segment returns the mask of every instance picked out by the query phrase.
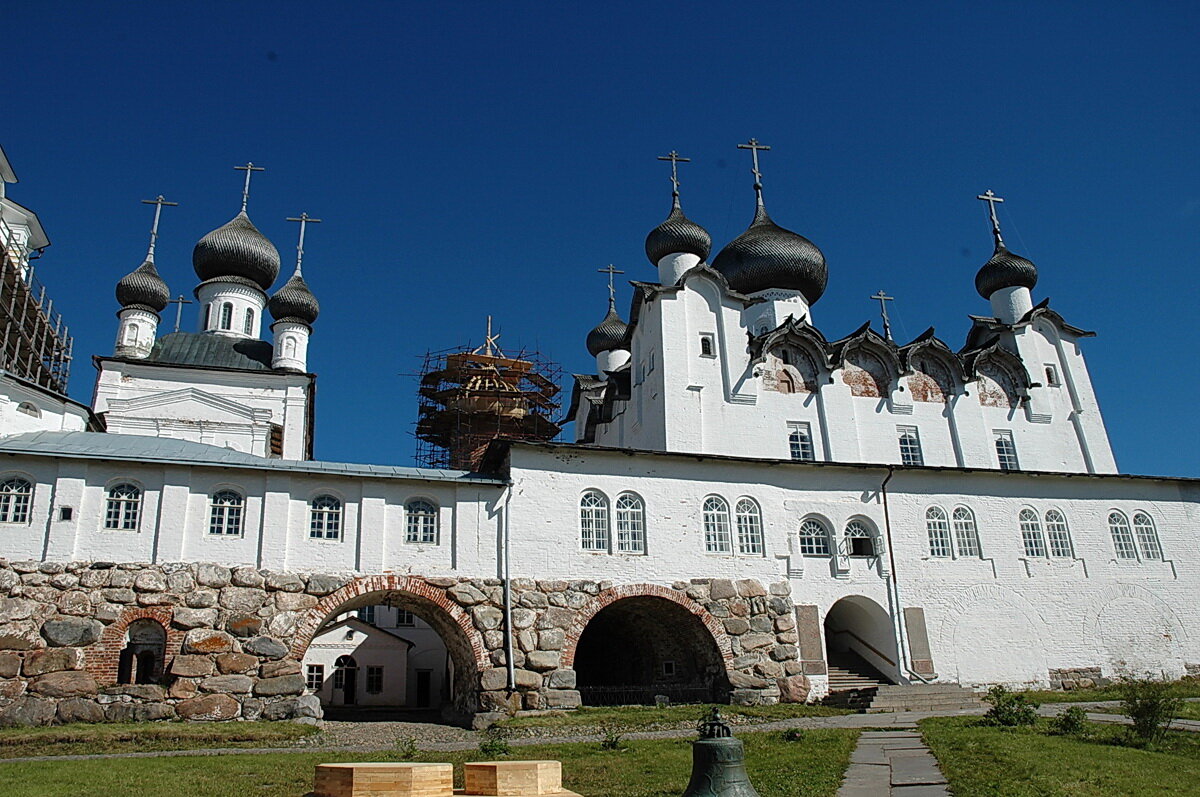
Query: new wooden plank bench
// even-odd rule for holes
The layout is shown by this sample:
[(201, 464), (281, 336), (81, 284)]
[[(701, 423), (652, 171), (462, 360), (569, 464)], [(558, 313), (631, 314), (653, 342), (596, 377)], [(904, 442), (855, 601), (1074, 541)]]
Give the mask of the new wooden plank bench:
[(465, 789), (453, 790), (453, 765), (438, 763), (354, 763), (322, 764), (317, 766), (313, 793), (314, 797), (465, 797), (581, 797), (577, 793), (561, 788), (561, 762), (548, 761), (503, 761), (467, 763), (464, 768)]

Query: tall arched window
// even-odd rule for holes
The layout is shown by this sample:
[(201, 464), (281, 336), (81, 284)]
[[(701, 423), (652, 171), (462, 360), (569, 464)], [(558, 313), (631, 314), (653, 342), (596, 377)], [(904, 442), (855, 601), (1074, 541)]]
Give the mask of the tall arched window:
[(343, 506), (341, 501), (337, 497), (330, 495), (319, 495), (312, 499), (310, 506), (310, 538), (317, 539), (339, 539), (341, 534)]
[(829, 533), (827, 527), (820, 521), (814, 518), (807, 518), (801, 524), (799, 530), (799, 540), (800, 554), (808, 556), (830, 556)]
[(104, 528), (112, 530), (136, 530), (139, 524), (142, 494), (140, 489), (135, 485), (127, 483), (115, 484), (107, 490), (107, 495)]
[(428, 500), (416, 499), (406, 503), (406, 542), (422, 544), (438, 544), (438, 508)]
[(1121, 559), (1137, 559), (1137, 551), (1133, 536), (1127, 519), (1122, 513), (1113, 511), (1109, 514), (1108, 521), (1117, 557)]
[(953, 553), (949, 523), (945, 511), (938, 506), (927, 508), (926, 517), (927, 532), (929, 540), (930, 556), (946, 558), (952, 557)]
[(1064, 514), (1052, 508), (1045, 513), (1044, 518), (1049, 548), (1049, 552), (1052, 557), (1058, 557), (1069, 558), (1073, 556), (1073, 547), (1067, 523)]
[(764, 546), (761, 513), (759, 506), (752, 498), (744, 497), (739, 499), (735, 507), (735, 518), (738, 537), (738, 549), (740, 554), (760, 556), (764, 553)]
[(204, 305), (204, 315), (203, 326), (204, 330), (210, 329), (212, 305), (210, 302)]
[(852, 520), (846, 524), (844, 534), (846, 541), (848, 555), (854, 557), (873, 557), (879, 555), (876, 545), (876, 537), (867, 524), (860, 520)]
[(617, 548), (618, 552), (644, 554), (646, 549), (645, 528), (645, 510), (643, 500), (638, 496), (631, 493), (626, 493), (619, 496), (615, 505), (615, 516), (617, 536)]
[(223, 490), (212, 494), (210, 516), (209, 533), (213, 535), (234, 536), (241, 534), (244, 509), (244, 499), (242, 495), (231, 490)]
[(1138, 541), (1140, 545), (1141, 555), (1144, 560), (1161, 560), (1163, 557), (1160, 542), (1153, 521), (1147, 513), (1138, 512), (1133, 515), (1133, 527)]
[(1020, 511), (1019, 516), (1019, 522), (1024, 548), (1025, 555), (1031, 557), (1044, 557), (1048, 555), (1039, 517), (1035, 511), (1027, 508)]
[(606, 497), (601, 492), (590, 490), (583, 494), (580, 500), (580, 517), (581, 545), (583, 550), (592, 551), (609, 551), (609, 528), (608, 505)]
[(954, 509), (952, 515), (952, 522), (955, 540), (957, 545), (957, 556), (962, 557), (977, 557), (981, 555), (976, 523), (973, 513), (966, 507), (959, 506)]
[(10, 478), (0, 484), (0, 522), (7, 523), (28, 523), (30, 516), (30, 507), (32, 492), (32, 484), (27, 480), (20, 478)]
[(224, 303), (221, 305), (220, 316), (220, 328), (223, 330), (230, 330), (232, 327), (232, 319), (233, 305), (230, 303)]
[(719, 496), (710, 496), (705, 499), (703, 506), (703, 524), (705, 536), (705, 546), (706, 552), (715, 553), (732, 553), (732, 546), (729, 509), (728, 503)]
[(248, 308), (245, 315), (243, 331), (245, 335), (252, 335), (254, 323), (255, 314), (254, 310)]

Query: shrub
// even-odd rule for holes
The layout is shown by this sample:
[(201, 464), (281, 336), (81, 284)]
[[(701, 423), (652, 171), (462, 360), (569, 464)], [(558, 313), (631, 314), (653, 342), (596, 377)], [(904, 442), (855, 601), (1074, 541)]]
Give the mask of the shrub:
[(782, 732), (781, 736), (784, 741), (791, 742), (801, 742), (805, 741), (805, 731), (801, 728), (791, 728)]
[(1086, 712), (1080, 706), (1070, 706), (1051, 719), (1051, 732), (1060, 735), (1079, 735), (1086, 729)]
[(612, 722), (603, 722), (599, 725), (602, 736), (600, 746), (602, 750), (613, 751), (620, 750), (623, 739), (627, 729), (622, 725)]
[(1183, 702), (1174, 683), (1142, 677), (1125, 676), (1118, 680), (1118, 691), (1124, 712), (1132, 721), (1132, 733), (1142, 742), (1150, 744), (1160, 741), (1165, 735), (1171, 719), (1179, 712)]
[(984, 699), (991, 707), (986, 713), (983, 721), (987, 724), (1006, 727), (1031, 726), (1037, 722), (1037, 709), (1040, 704), (1030, 700), (1026, 695), (1012, 692), (1001, 684), (990, 688)]
[(410, 760), (416, 757), (418, 750), (416, 737), (412, 736), (407, 736), (396, 741), (396, 751), (399, 758), (403, 760)]
[(511, 751), (507, 738), (507, 734), (505, 730), (497, 726), (491, 726), (485, 732), (485, 739), (479, 743), (479, 752), (487, 757), (492, 758), (509, 755)]

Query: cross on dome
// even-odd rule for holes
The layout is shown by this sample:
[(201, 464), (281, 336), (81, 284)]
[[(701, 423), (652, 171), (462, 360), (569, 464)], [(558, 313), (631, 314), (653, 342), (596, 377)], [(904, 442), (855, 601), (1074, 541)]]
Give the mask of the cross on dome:
[(165, 200), (164, 196), (160, 194), (154, 200), (142, 200), (142, 204), (152, 204), (156, 206), (151, 230), (147, 256), (147, 261), (153, 261), (157, 237), (161, 211), (163, 206), (178, 206), (178, 202), (172, 202)]
[(255, 166), (252, 161), (243, 166), (238, 166), (232, 167), (238, 170), (246, 171), (242, 198), (241, 211), (246, 213), (247, 207), (252, 173), (265, 171), (266, 168)]
[(673, 196), (678, 198), (680, 182), (678, 178), (677, 167), (677, 163), (686, 163), (691, 162), (691, 158), (682, 157), (673, 149), (667, 156), (658, 156), (657, 159), (661, 161), (671, 161), (671, 180), (673, 187)]
[(615, 274), (624, 274), (625, 272), (621, 270), (617, 270), (613, 264), (610, 264), (604, 268), (598, 270), (599, 273), (606, 273), (608, 276), (608, 285), (610, 297), (610, 304), (615, 303), (615, 290), (613, 278)]
[(302, 274), (302, 263), (305, 232), (307, 224), (312, 223), (321, 223), (322, 219), (310, 218), (305, 211), (298, 217), (287, 217), (286, 220), (290, 222), (299, 222), (300, 225), (299, 238), (297, 249), (297, 258), (295, 272), (298, 275)]
[(982, 194), (977, 196), (978, 199), (987, 203), (989, 207), (989, 214), (995, 240), (997, 247), (1004, 247), (1004, 243), (1001, 235), (1000, 226), (996, 210), (996, 204), (1005, 202), (1003, 198), (996, 196), (993, 190), (989, 189)]
[(762, 174), (759, 167), (759, 162), (758, 155), (759, 151), (768, 151), (772, 148), (767, 145), (761, 145), (755, 138), (751, 138), (746, 144), (738, 144), (737, 148), (750, 150), (752, 154), (752, 173), (755, 178), (754, 188), (758, 199), (758, 203), (762, 205)]
[(869, 299), (876, 300), (880, 302), (883, 327), (885, 338), (888, 340), (892, 340), (890, 321), (887, 310), (886, 302), (890, 301), (894, 301), (894, 297), (889, 296), (881, 289), (878, 293), (869, 297)]

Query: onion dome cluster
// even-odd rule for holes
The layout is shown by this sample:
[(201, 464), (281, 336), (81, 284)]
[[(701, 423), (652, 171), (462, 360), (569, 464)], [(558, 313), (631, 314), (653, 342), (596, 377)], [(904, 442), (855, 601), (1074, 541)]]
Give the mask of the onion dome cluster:
[(311, 326), (319, 314), (320, 307), (315, 295), (312, 293), (302, 275), (298, 271), (268, 300), (268, 310), (275, 321), (297, 321)]
[(243, 209), (230, 221), (201, 238), (193, 250), (193, 267), (198, 277), (203, 281), (218, 279), (237, 281), (243, 280), (265, 291), (270, 288), (278, 277), (280, 268), (280, 257), (276, 248), (253, 224)]
[(651, 263), (657, 265), (662, 258), (670, 254), (689, 253), (698, 256), (702, 261), (706, 260), (711, 250), (712, 242), (710, 234), (702, 227), (689, 219), (682, 212), (678, 195), (675, 195), (670, 213), (666, 219), (648, 234), (645, 243), (645, 251)]
[(1010, 252), (1003, 243), (998, 241), (993, 256), (980, 268), (975, 278), (975, 285), (978, 292), (984, 299), (988, 299), (997, 291), (1005, 288), (1016, 287), (1034, 288), (1038, 278), (1036, 266), (1028, 259)]
[(607, 313), (600, 323), (588, 333), (586, 340), (587, 349), (592, 356), (597, 356), (604, 352), (625, 348), (625, 340), (628, 330), (628, 326), (616, 312), (614, 300), (610, 299)]
[(827, 287), (828, 271), (824, 256), (817, 246), (804, 237), (781, 227), (773, 222), (760, 202), (749, 228), (723, 248), (713, 262), (713, 267), (724, 276), (734, 290), (747, 294), (774, 288), (800, 291), (810, 305), (820, 299)]
[(116, 298), (123, 308), (139, 308), (148, 309), (156, 313), (161, 312), (166, 306), (170, 298), (169, 288), (161, 278), (152, 259), (147, 258), (143, 264), (120, 280), (116, 287)]

